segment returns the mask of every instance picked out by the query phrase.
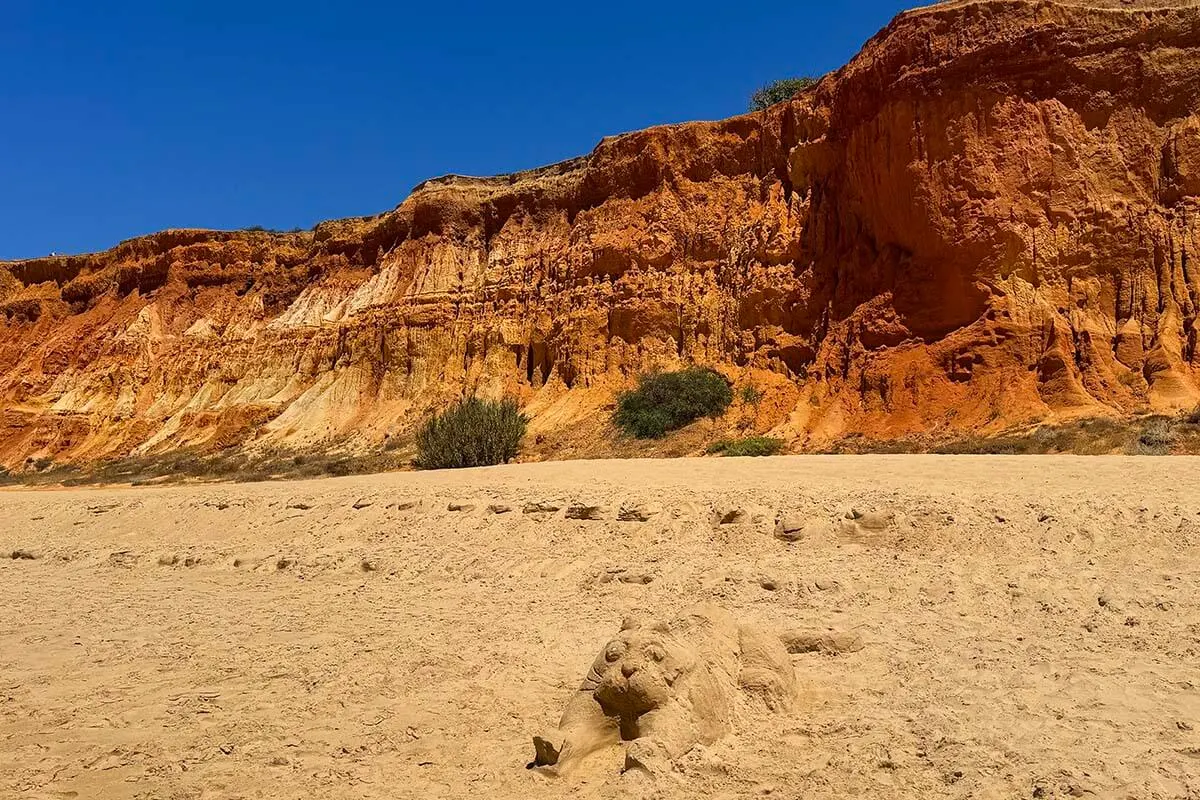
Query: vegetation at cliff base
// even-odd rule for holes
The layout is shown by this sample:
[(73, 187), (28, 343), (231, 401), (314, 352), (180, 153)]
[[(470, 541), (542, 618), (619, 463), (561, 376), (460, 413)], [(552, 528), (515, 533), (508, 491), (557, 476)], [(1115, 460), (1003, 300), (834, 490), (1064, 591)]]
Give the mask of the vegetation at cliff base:
[(796, 77), (778, 80), (759, 89), (751, 96), (750, 111), (760, 111), (778, 103), (789, 100), (804, 90), (816, 84), (819, 79), (811, 77)]
[(496, 465), (509, 462), (518, 455), (529, 419), (521, 413), (516, 402), (510, 399), (493, 401), (472, 397), (461, 401), (426, 421), (416, 433), (417, 456), (413, 464), (420, 469), (454, 469)]
[(1200, 405), (1197, 405), (1192, 411), (1185, 415), (1185, 421), (1189, 424), (1196, 425), (1200, 425)]
[(721, 455), (727, 457), (765, 457), (777, 455), (783, 450), (784, 442), (777, 438), (758, 436), (737, 440), (720, 440), (710, 445), (706, 452), (710, 455)]
[(658, 373), (642, 376), (636, 389), (619, 395), (617, 410), (613, 418), (614, 424), (626, 433), (640, 439), (656, 439), (681, 428), (703, 417), (715, 418), (721, 416), (733, 401), (733, 391), (724, 377), (714, 370), (708, 368), (693, 367), (676, 372)]

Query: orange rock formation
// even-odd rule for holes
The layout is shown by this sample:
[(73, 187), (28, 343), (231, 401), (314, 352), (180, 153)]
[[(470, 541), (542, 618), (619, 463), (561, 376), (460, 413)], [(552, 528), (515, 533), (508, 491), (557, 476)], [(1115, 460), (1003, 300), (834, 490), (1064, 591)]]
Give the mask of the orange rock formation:
[(926, 432), (995, 430), (1032, 420), (1194, 406), (1199, 400), (1200, 10), (1195, 2), (985, 0), (947, 3), (902, 14), (852, 61), (792, 102), (721, 122), (661, 127), (605, 140), (587, 157), (531, 172), (486, 179), (448, 177), (423, 183), (397, 209), (376, 217), (325, 223), (308, 233), (171, 231), (126, 242), (105, 253), (0, 264), (0, 462), (12, 466), (34, 456), (68, 460), (257, 442), (310, 446), (345, 437), (369, 445), (465, 390), (517, 393), (535, 418), (534, 431), (553, 433), (598, 416), (617, 390), (642, 371), (692, 361), (715, 365), (735, 381), (767, 390), (754, 426), (810, 445), (853, 433), (884, 438)]

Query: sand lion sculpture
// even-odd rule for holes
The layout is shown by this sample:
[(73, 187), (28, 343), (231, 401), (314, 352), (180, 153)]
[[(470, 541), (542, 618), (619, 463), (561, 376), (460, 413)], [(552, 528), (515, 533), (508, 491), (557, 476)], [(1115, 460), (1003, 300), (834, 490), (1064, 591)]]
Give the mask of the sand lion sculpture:
[(712, 606), (697, 606), (667, 623), (627, 619), (617, 637), (606, 645), (575, 695), (569, 701), (556, 732), (534, 738), (535, 758), (529, 767), (560, 776), (569, 774), (591, 755), (619, 743), (625, 743), (625, 771), (638, 770), (654, 775), (670, 770), (671, 764), (696, 746), (710, 744), (729, 733), (740, 706), (747, 702), (776, 711), (790, 705), (796, 693), (795, 675), (788, 655), (780, 641), (739, 623), (725, 611)]

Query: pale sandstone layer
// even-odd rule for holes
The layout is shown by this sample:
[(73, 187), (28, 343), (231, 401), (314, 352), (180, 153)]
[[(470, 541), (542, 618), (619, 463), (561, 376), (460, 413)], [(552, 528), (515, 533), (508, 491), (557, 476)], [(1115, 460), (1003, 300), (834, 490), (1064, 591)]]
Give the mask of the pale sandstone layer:
[(533, 432), (551, 443), (577, 429), (596, 429), (614, 393), (643, 371), (692, 361), (716, 366), (737, 383), (766, 391), (749, 424), (805, 447), (855, 433), (875, 438), (958, 431), (994, 431), (1035, 420), (1191, 407), (1199, 401), (1197, 218), (1200, 202), (1200, 9), (1193, 3), (996, 1), (942, 4), (902, 14), (843, 68), (791, 103), (730, 120), (661, 127), (604, 140), (589, 156), (527, 173), (484, 179), (450, 177), (424, 182), (397, 209), (376, 217), (325, 223), (306, 233), (171, 231), (127, 242), (103, 254), (0, 264), (0, 463), (14, 466), (33, 456), (72, 460), (257, 442), (304, 448), (346, 438), (368, 447), (465, 391), (516, 394), (534, 418)]
[[(713, 604), (761, 632), (812, 631), (814, 638), (854, 642), (844, 649), (812, 647), (789, 658), (799, 692), (789, 707), (730, 714), (728, 734), (693, 748), (653, 786), (662, 800), (777, 798), (1193, 798), (1200, 795), (1200, 569), (1200, 505), (1179, 487), (1200, 484), (1200, 458), (865, 457), (529, 463), (481, 471), (393, 474), (319, 481), (112, 490), (0, 491), (0, 553), (22, 552), (34, 558), (0, 559), (0, 719), (0, 798), (148, 798), (581, 800), (647, 797), (621, 775), (621, 745), (598, 755), (584, 773), (554, 781), (524, 767), (534, 756), (532, 737), (553, 729), (596, 657), (626, 618), (669, 619), (698, 603)], [(890, 526), (866, 530), (838, 524), (848, 510), (888, 515)], [(811, 522), (797, 543), (775, 538), (777, 513)], [(589, 508), (588, 519), (570, 519), (572, 507)]]

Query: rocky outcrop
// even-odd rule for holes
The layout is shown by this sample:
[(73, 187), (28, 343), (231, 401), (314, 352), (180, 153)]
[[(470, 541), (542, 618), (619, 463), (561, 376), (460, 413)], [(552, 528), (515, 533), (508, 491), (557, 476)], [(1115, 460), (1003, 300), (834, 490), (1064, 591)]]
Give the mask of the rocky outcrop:
[(423, 183), (397, 209), (377, 217), (326, 223), (307, 233), (171, 231), (125, 243), (103, 254), (0, 264), (0, 463), (14, 465), (32, 457), (74, 459), (259, 442), (309, 446), (346, 438), (366, 446), (407, 428), (425, 411), (467, 391), (516, 394), (534, 417), (534, 432), (549, 437), (601, 418), (614, 393), (642, 371), (692, 361), (715, 365), (739, 385), (753, 383), (766, 397), (742, 422), (809, 446), (849, 435), (889, 437), (928, 432), (988, 431), (1034, 420), (1188, 407), (1200, 402), (1200, 269), (1196, 223), (1200, 207), (1200, 10), (1194, 2), (1048, 2), (994, 0), (942, 4), (901, 14), (850, 63), (789, 104), (725, 121), (662, 127), (605, 140), (589, 156), (540, 170), (489, 179), (449, 177)]

